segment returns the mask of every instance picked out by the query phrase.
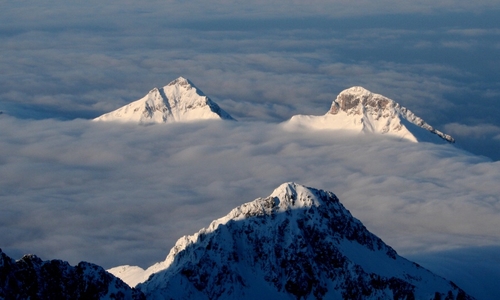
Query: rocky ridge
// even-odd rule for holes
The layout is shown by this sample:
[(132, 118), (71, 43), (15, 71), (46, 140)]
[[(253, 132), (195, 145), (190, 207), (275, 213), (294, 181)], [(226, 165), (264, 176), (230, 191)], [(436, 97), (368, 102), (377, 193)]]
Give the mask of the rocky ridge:
[(146, 299), (140, 291), (130, 287), (121, 280), (108, 273), (101, 267), (91, 263), (85, 262), (81, 262), (76, 266), (70, 266), (67, 262), (59, 260), (54, 260), (44, 261), (35, 255), (26, 255), (17, 261), (13, 260), (0, 250), (0, 299), (120, 299), (139, 300)]
[(315, 189), (292, 183), (286, 183), (277, 188), (269, 197), (257, 199), (233, 209), (228, 215), (211, 223), (209, 227), (201, 230), (196, 234), (179, 239), (164, 261), (151, 267), (155, 269), (147, 281), (137, 286), (150, 299), (286, 299), (290, 298), (305, 299), (473, 299), (454, 284), (399, 256), (396, 251), (370, 232), (346, 210), (333, 193)]
[(415, 142), (424, 141), (444, 141), (450, 143), (455, 143), (454, 138), (434, 128), (412, 112), (393, 100), (381, 95), (370, 92), (362, 87), (356, 86), (342, 91), (332, 103), (330, 110), (324, 116), (296, 115), (284, 124), (289, 128), (302, 127), (316, 129), (340, 129), (366, 133), (371, 133), (386, 134)]

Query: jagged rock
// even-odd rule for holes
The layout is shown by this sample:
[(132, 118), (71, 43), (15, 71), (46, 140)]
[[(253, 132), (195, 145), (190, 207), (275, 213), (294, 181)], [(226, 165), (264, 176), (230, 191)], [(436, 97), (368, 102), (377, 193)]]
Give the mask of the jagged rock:
[(472, 299), (454, 284), (399, 256), (396, 251), (370, 232), (346, 210), (333, 193), (292, 183), (286, 183), (277, 188), (269, 197), (257, 199), (233, 209), (227, 216), (212, 222), (208, 228), (204, 228), (194, 235), (181, 238), (170, 252), (165, 261), (154, 265), (145, 271), (144, 277), (151, 275), (148, 280), (137, 286), (150, 299), (433, 299), (451, 297), (455, 299)]
[(135, 299), (139, 300), (146, 299), (143, 293), (130, 287), (118, 278), (107, 272), (102, 267), (86, 262), (81, 262), (76, 266), (70, 266), (66, 261), (56, 260), (43, 261), (35, 255), (26, 255), (16, 262), (0, 250), (0, 299), (88, 299)]

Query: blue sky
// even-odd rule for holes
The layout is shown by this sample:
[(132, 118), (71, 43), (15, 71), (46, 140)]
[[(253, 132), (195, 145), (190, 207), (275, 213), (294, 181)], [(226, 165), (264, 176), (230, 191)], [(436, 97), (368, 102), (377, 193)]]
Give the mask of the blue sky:
[[(137, 264), (144, 267), (163, 258), (180, 234), (191, 234), (239, 204), (267, 195), (281, 183), (292, 180), (318, 188), (330, 189), (367, 227), (405, 256), (461, 248), (468, 258), (476, 245), (488, 246), (488, 253), (497, 253), (500, 240), (498, 232), (500, 161), (500, 30), (498, 1), (414, 1), (410, 4), (399, 1), (301, 1), (245, 2), (223, 0), (208, 3), (200, 1), (162, 1), (106, 3), (92, 1), (76, 4), (59, 1), (16, 2), (0, 4), (0, 106), (0, 200), (8, 209), (1, 212), (2, 249), (12, 257), (32, 251), (45, 259), (88, 260), (110, 267), (120, 264)], [(436, 128), (455, 137), (457, 146), (409, 145), (393, 141), (355, 140), (338, 137), (284, 133), (277, 124), (296, 114), (325, 114), (338, 93), (356, 84), (397, 101)], [(181, 75), (189, 79), (242, 124), (232, 128), (222, 125), (157, 128), (104, 128), (86, 121), (137, 99), (155, 87), (161, 87)], [(226, 166), (227, 158), (235, 159), (231, 166)], [(162, 215), (157, 211), (176, 211)]]

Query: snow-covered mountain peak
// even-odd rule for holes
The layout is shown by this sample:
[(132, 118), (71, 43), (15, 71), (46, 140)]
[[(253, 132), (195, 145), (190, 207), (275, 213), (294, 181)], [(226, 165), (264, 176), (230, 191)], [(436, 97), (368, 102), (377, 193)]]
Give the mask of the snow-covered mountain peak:
[(137, 286), (148, 298), (157, 299), (335, 299), (457, 299), (472, 299), (460, 289), (448, 281), (399, 256), (393, 249), (367, 230), (359, 220), (355, 219), (332, 192), (320, 190), (290, 182), (281, 185), (269, 196), (246, 203), (232, 210), (228, 215), (211, 223), (209, 227), (193, 235), (180, 238), (164, 262), (156, 264), (145, 271), (142, 281), (148, 280)]
[(189, 80), (183, 77), (179, 77), (162, 88), (153, 88), (147, 95), (140, 99), (111, 112), (105, 114), (93, 120), (100, 121), (132, 122), (141, 124), (160, 123), (182, 122), (212, 119), (219, 119), (234, 120), (231, 116), (210, 99)]
[(373, 93), (365, 88), (361, 86), (354, 86), (349, 88), (348, 88), (339, 93), (339, 97), (341, 97), (345, 95), (356, 95), (360, 96), (369, 97), (373, 95)]
[(169, 86), (174, 86), (176, 85), (184, 87), (187, 89), (191, 89), (191, 88), (195, 87), (193, 83), (188, 79), (181, 76), (166, 85)]
[[(254, 217), (258, 217), (266, 215), (273, 215), (278, 218), (280, 214), (285, 213), (291, 214), (293, 210), (309, 210), (316, 207), (322, 206), (341, 205), (334, 193), (322, 191), (308, 187), (292, 182), (288, 182), (282, 184), (274, 190), (269, 197), (259, 198), (255, 200), (241, 205), (233, 209), (230, 213), (223, 217), (212, 222), (208, 228), (203, 233), (215, 231), (219, 225), (227, 223), (231, 221), (238, 221)], [(340, 210), (340, 207), (335, 208)]]
[[(351, 233), (359, 230), (367, 232), (363, 225), (345, 209), (333, 193), (308, 187), (292, 182), (282, 184), (274, 190), (270, 196), (262, 198), (258, 198), (253, 201), (245, 203), (233, 209), (225, 216), (211, 222), (209, 226), (192, 235), (181, 237), (170, 251), (165, 261), (157, 263), (142, 272), (138, 272), (138, 268), (127, 266), (117, 267), (108, 271), (121, 278), (132, 286), (144, 281), (152, 274), (168, 269), (176, 269), (175, 260), (181, 252), (200, 241), (203, 237), (217, 233), (221, 227), (233, 226), (229, 224), (253, 222), (254, 219), (271, 218), (276, 223), (268, 222), (269, 229), (260, 229), (265, 231), (272, 230), (281, 223), (287, 223), (292, 220), (304, 218), (304, 212), (307, 211), (307, 221), (311, 227), (324, 226), (328, 219), (326, 215), (331, 215), (337, 222), (342, 223), (344, 228), (350, 228)], [(352, 237), (348, 232), (349, 239), (359, 239), (368, 245), (372, 249), (381, 247), (382, 243), (377, 237), (374, 241), (370, 238), (364, 239), (365, 233)], [(383, 251), (393, 258), (396, 252), (391, 247), (385, 247)]]
[(365, 110), (369, 110), (372, 112), (384, 112), (395, 115), (395, 111), (389, 109), (399, 105), (394, 101), (381, 95), (375, 94), (364, 88), (359, 86), (355, 86), (341, 92), (333, 103), (329, 112), (331, 114), (336, 114), (342, 111), (346, 112), (348, 114), (363, 114)]
[(293, 182), (289, 182), (283, 184), (276, 188), (270, 196), (271, 197), (275, 198), (276, 204), (279, 208), (280, 211), (285, 211), (289, 209), (306, 208), (314, 206), (326, 205), (323, 200), (318, 193), (320, 193), (319, 191)]
[(330, 109), (324, 116), (295, 115), (289, 121), (285, 122), (285, 127), (294, 129), (295, 128), (322, 129), (345, 130), (360, 133), (371, 133), (384, 134), (415, 142), (423, 141), (432, 142), (438, 142), (445, 141), (453, 144), (454, 138), (435, 129), (419, 117), (409, 110), (393, 100), (379, 94), (375, 94), (364, 88), (359, 86), (355, 86), (342, 91), (333, 102)]

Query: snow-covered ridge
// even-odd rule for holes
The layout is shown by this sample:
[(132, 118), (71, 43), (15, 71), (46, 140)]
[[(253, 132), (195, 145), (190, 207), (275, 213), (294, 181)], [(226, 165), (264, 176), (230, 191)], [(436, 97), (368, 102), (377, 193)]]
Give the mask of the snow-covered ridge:
[[(451, 143), (455, 141), (450, 135), (445, 134), (434, 128), (412, 112), (393, 100), (381, 95), (373, 93), (362, 87), (354, 86), (341, 92), (333, 102), (330, 109), (325, 115), (321, 116), (295, 115), (284, 125), (289, 128), (303, 127), (313, 129), (339, 129), (367, 133), (373, 133), (386, 134), (415, 142), (422, 141), (442, 140)], [(438, 136), (438, 140), (433, 138)]]
[(224, 217), (214, 221), (196, 234), (180, 238), (164, 261), (146, 269), (147, 276), (142, 277), (145, 282), (136, 286), (150, 299), (280, 299), (284, 298), (365, 299), (411, 298), (418, 299), (471, 298), (452, 283), (401, 257), (393, 249), (367, 230), (359, 220), (355, 219), (332, 192), (315, 189), (291, 182), (280, 185), (269, 197), (260, 198), (237, 207)]
[(181, 237), (170, 251), (165, 261), (157, 263), (153, 265), (145, 270), (136, 266), (120, 266), (107, 270), (133, 287), (140, 283), (145, 281), (153, 274), (168, 268), (172, 263), (178, 253), (182, 251), (188, 246), (197, 242), (200, 236), (214, 232), (219, 226), (231, 221), (236, 221), (245, 219), (254, 216), (261, 216), (274, 214), (292, 209), (304, 208), (323, 204), (322, 200), (312, 196), (311, 190), (302, 186), (291, 183), (285, 183), (275, 189), (269, 197), (265, 198), (260, 198), (237, 207), (232, 210), (225, 216), (211, 222), (209, 226), (192, 235)]
[(185, 78), (179, 77), (162, 88), (153, 88), (147, 95), (140, 99), (106, 114), (99, 116), (93, 120), (98, 121), (132, 122), (141, 124), (162, 123), (183, 122), (212, 119), (217, 119), (234, 120), (229, 114), (222, 109), (195, 86), (192, 82)]

